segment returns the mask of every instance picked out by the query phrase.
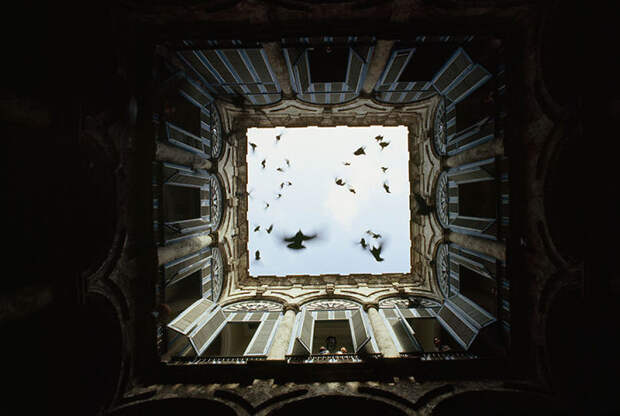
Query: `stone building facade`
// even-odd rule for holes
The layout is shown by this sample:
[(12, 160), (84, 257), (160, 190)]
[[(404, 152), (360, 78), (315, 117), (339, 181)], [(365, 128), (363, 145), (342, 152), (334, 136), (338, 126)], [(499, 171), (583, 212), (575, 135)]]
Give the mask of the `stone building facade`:
[[(36, 364), (10, 364), (16, 392), (33, 381), (25, 374), (44, 373), (44, 405), (82, 414), (158, 414), (187, 410), (218, 414), (288, 414), (318, 411), (437, 415), (480, 412), (480, 402), (490, 414), (603, 411), (615, 408), (604, 382), (612, 366), (585, 365), (585, 355), (602, 347), (585, 345), (585, 328), (607, 333), (580, 314), (592, 290), (603, 298), (617, 294), (617, 285), (593, 284), (585, 266), (583, 205), (567, 203), (565, 180), (582, 181), (572, 172), (583, 127), (580, 90), (574, 90), (564, 45), (573, 38), (566, 22), (576, 18), (572, 6), (554, 2), (382, 1), (221, 0), (183, 4), (122, 2), (114, 6), (74, 11), (80, 18), (70, 19), (60, 8), (51, 14), (67, 24), (32, 52), (49, 67), (46, 73), (54, 77), (8, 87), (2, 99), (11, 151), (24, 153), (36, 137), (50, 137), (30, 161), (35, 166), (54, 166), (47, 178), (25, 173), (28, 184), (38, 179), (48, 204), (39, 220), (30, 194), (15, 204), (15, 236), (44, 230), (47, 251), (28, 263), (26, 254), (16, 255), (31, 278), (7, 284), (2, 310), (6, 333), (25, 341), (25, 353), (39, 358)], [(402, 125), (408, 128), (411, 222), (411, 269), (408, 273), (304, 276), (249, 276), (246, 130), (251, 127)], [(318, 354), (326, 335), (334, 335), (347, 350), (345, 354)], [(28, 79), (33, 59), (15, 50), (16, 61)], [(77, 57), (67, 45), (79, 34), (83, 54)], [(16, 160), (8, 162), (14, 172), (23, 171)], [(10, 194), (23, 195), (17, 180)], [(62, 45), (51, 60), (50, 45)], [(436, 334), (448, 348), (432, 343)]]

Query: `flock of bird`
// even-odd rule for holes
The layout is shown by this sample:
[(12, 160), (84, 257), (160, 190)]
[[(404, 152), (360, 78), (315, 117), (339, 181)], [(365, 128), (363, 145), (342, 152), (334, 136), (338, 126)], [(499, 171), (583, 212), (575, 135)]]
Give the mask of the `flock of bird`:
[[(362, 249), (368, 252), (378, 262), (385, 261), (381, 256), (385, 243), (381, 235), (370, 230), (366, 230), (364, 234), (368, 238), (368, 242), (363, 236), (358, 243)], [(300, 230), (292, 236), (281, 236), (280, 240), (288, 249), (297, 250), (305, 249), (304, 241), (312, 240), (319, 237), (319, 232), (311, 235), (306, 235)], [(347, 184), (344, 179), (337, 177), (334, 180), (336, 186), (345, 187), (353, 194), (357, 193), (352, 184)], [(286, 187), (290, 187), (294, 184), (287, 180), (280, 183), (279, 190), (276, 194), (275, 199), (277, 200), (283, 197), (283, 193)], [(379, 135), (374, 138), (382, 152), (391, 143), (384, 140), (384, 136)], [(422, 197), (416, 194), (416, 200), (420, 207), (420, 199), (424, 204), (424, 210), (419, 209), (418, 214), (424, 215), (429, 209)], [(353, 152), (353, 156), (358, 157), (366, 155), (365, 146), (361, 146)], [(382, 185), (385, 192), (391, 194), (387, 180), (385, 180)], [(255, 260), (260, 262), (261, 258), (260, 249), (255, 251)], [(258, 145), (249, 141), (252, 153), (255, 153)], [(263, 159), (260, 163), (262, 169), (267, 169), (267, 159)], [(269, 234), (273, 231), (274, 223), (264, 230)], [(287, 172), (283, 167), (278, 166), (275, 170), (281, 173)], [(384, 175), (388, 171), (389, 167), (381, 166), (381, 171)], [(286, 168), (291, 168), (291, 163), (289, 159), (285, 159)], [(252, 231), (259, 232), (262, 227), (257, 224)], [(282, 138), (282, 133), (275, 137), (277, 144)], [(271, 206), (268, 202), (263, 201), (265, 210)], [(343, 166), (352, 166), (350, 161), (344, 161)]]

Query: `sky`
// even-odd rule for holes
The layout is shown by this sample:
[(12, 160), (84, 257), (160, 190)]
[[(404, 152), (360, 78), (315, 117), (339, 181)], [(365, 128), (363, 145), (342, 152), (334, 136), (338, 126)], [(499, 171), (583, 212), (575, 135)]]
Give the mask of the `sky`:
[[(340, 127), (272, 128), (249, 128), (247, 134), (248, 142), (256, 145), (254, 151), (248, 143), (248, 209), (250, 276), (276, 275), (281, 276), (291, 275), (408, 273), (410, 269), (410, 221), (407, 128), (403, 126), (393, 127)], [(294, 236), (300, 229), (307, 236), (316, 235), (315, 239), (303, 241), (304, 249), (294, 250), (287, 247), (283, 239)], [(380, 262), (370, 253), (370, 247), (381, 247)], [(379, 135), (390, 144), (382, 149), (375, 137)], [(356, 156), (354, 152), (363, 145), (365, 154)], [(367, 229), (382, 236), (377, 239), (366, 233)], [(368, 246), (364, 250), (359, 242), (363, 237)], [(341, 179), (346, 185), (338, 186), (335, 179)], [(255, 259), (256, 250), (260, 250), (260, 261)], [(390, 194), (385, 191), (384, 183), (389, 187)], [(380, 167), (388, 167), (385, 174)], [(266, 230), (273, 224), (270, 234)], [(265, 159), (265, 168), (260, 164)]]

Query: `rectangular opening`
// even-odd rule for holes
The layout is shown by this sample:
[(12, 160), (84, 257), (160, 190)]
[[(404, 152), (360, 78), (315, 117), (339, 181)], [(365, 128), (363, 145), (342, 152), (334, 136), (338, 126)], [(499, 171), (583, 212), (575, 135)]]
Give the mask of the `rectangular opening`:
[(422, 45), (416, 47), (412, 57), (399, 78), (399, 82), (431, 81), (435, 75), (453, 54), (456, 49), (455, 45), (444, 43), (438, 43), (434, 44)]
[(200, 269), (186, 277), (165, 288), (165, 302), (171, 309), (171, 314), (170, 319), (173, 319), (201, 297), (202, 278)]
[(318, 46), (308, 51), (308, 57), (310, 65), (310, 74), (312, 83), (322, 83), (345, 82), (349, 51), (349, 47), (330, 47), (330, 52), (328, 52), (325, 46)]
[(168, 185), (163, 185), (163, 192), (164, 214), (166, 222), (172, 222), (198, 218), (201, 216), (200, 211), (200, 188), (191, 187)]
[(460, 132), (472, 126), (486, 117), (494, 117), (496, 110), (495, 98), (493, 94), (494, 88), (494, 81), (487, 81), (481, 86), (463, 100), (456, 104), (456, 133)]
[(459, 266), (460, 293), (480, 306), (492, 315), (497, 317), (497, 290), (496, 281), (481, 275), (478, 273), (463, 266)]
[(459, 184), (458, 192), (459, 198), (459, 214), (465, 216), (488, 218), (496, 218), (497, 198), (493, 197), (497, 195), (495, 181), (481, 181), (477, 182)]
[(206, 357), (223, 356), (242, 356), (247, 348), (261, 322), (228, 322), (216, 338), (205, 351), (202, 356)]
[(247, 133), (248, 141), (247, 167), (248, 171), (248, 249), (250, 258), (249, 271), (251, 276), (276, 276), (337, 274), (342, 275), (361, 274), (409, 273), (411, 269), (410, 185), (409, 168), (408, 128), (404, 126), (388, 127), (379, 126), (363, 127), (340, 126), (325, 128), (314, 127), (298, 128), (250, 128)]
[[(312, 354), (319, 354), (320, 348), (322, 346), (326, 347), (330, 353), (337, 353), (343, 346), (349, 354), (354, 352), (349, 320), (320, 320), (315, 321)], [(333, 345), (328, 341), (328, 337), (334, 337), (336, 341)]]
[[(449, 347), (453, 351), (461, 351), (462, 347), (457, 343), (447, 331), (446, 332), (436, 318), (407, 318), (407, 321), (415, 333), (416, 338), (422, 347), (424, 352), (435, 352), (440, 351), (442, 345)], [(438, 338), (440, 349), (435, 344), (435, 338)]]

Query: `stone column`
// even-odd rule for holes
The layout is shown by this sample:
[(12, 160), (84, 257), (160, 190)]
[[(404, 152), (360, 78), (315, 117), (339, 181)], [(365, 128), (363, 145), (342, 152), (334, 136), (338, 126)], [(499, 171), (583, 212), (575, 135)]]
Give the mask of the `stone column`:
[(158, 265), (160, 266), (174, 260), (198, 251), (199, 250), (212, 244), (212, 239), (211, 235), (202, 235), (193, 237), (174, 244), (158, 248)]
[(284, 360), (292, 334), (297, 310), (297, 305), (287, 304), (289, 305), (285, 305), (285, 311), (284, 316), (279, 325), (277, 330), (267, 358), (269, 360)]
[(214, 166), (211, 161), (203, 158), (196, 154), (159, 142), (156, 142), (156, 160), (169, 162), (192, 167), (194, 169), (210, 169)]
[(504, 153), (503, 139), (495, 139), (480, 145), (472, 148), (445, 159), (445, 167), (451, 168), (496, 156), (503, 155)]
[(372, 328), (373, 332), (381, 353), (387, 358), (396, 358), (400, 356), (387, 329), (383, 320), (379, 315), (376, 304), (367, 304), (365, 306)]
[(506, 256), (506, 248), (504, 243), (499, 241), (480, 238), (452, 231), (446, 231), (447, 240), (465, 248), (485, 254), (496, 258), (505, 262)]
[(292, 97), (292, 89), (288, 70), (284, 56), (280, 44), (276, 42), (267, 42), (262, 44), (263, 48), (272, 67), (283, 94), (283, 98)]
[(384, 69), (390, 56), (391, 51), (395, 41), (389, 40), (378, 40), (375, 46), (374, 50), (362, 88), (362, 94), (368, 95), (372, 93), (376, 84)]

